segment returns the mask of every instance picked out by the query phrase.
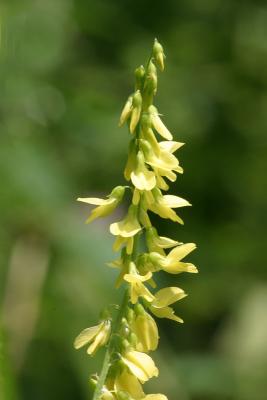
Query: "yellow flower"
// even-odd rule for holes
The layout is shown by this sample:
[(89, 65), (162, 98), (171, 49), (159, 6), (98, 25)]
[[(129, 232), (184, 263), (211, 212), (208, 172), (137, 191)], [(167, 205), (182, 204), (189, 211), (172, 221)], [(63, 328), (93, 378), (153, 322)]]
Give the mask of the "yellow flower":
[(183, 272), (197, 273), (198, 271), (196, 267), (191, 263), (182, 262), (181, 260), (194, 250), (196, 249), (196, 244), (192, 243), (185, 243), (187, 244), (183, 244), (176, 247), (172, 250), (170, 252), (165, 258), (161, 260), (160, 264), (162, 269), (166, 272), (173, 274), (177, 274)]
[(168, 400), (166, 396), (162, 394), (150, 394), (148, 395), (147, 395), (143, 398), (140, 400)]
[(124, 275), (124, 280), (130, 283), (130, 297), (132, 304), (136, 304), (138, 300), (139, 297), (143, 297), (145, 299), (149, 302), (153, 301), (154, 297), (145, 286), (143, 283), (144, 282), (148, 280), (152, 277), (152, 273), (150, 272), (149, 272), (145, 275), (140, 275), (137, 271), (135, 264), (131, 261), (129, 267), (130, 273)]
[(156, 252), (162, 255), (166, 255), (163, 249), (170, 248), (171, 248), (178, 245), (180, 243), (167, 237), (163, 237), (158, 235), (156, 228), (152, 227), (150, 227), (146, 229), (146, 240), (149, 252)]
[(119, 122), (119, 127), (121, 127), (127, 120), (131, 114), (132, 108), (133, 96), (129, 96), (129, 97), (126, 102), (122, 111)]
[(134, 169), (135, 168), (136, 156), (137, 151), (136, 150), (136, 143), (135, 139), (132, 139), (130, 142), (129, 146), (127, 162), (125, 167), (124, 174), (125, 179), (128, 181), (131, 179), (131, 173)]
[(137, 206), (131, 205), (126, 216), (122, 221), (114, 223), (110, 225), (110, 231), (112, 235), (118, 236), (118, 235), (124, 238), (129, 238), (135, 235), (142, 229), (140, 225), (137, 217), (137, 213), (138, 209)]
[(183, 224), (183, 220), (171, 209), (186, 206), (192, 205), (186, 200), (177, 196), (171, 195), (162, 195), (160, 189), (156, 188), (152, 191), (154, 198), (154, 202), (152, 202), (147, 205), (149, 209), (153, 212), (157, 214), (161, 217), (166, 219), (168, 218), (175, 222)]
[(140, 150), (137, 155), (136, 163), (137, 163), (135, 170), (131, 173), (131, 179), (134, 186), (138, 189), (142, 191), (144, 190), (149, 191), (153, 189), (156, 185), (156, 181), (155, 174), (151, 171), (149, 171), (145, 165), (144, 155)]
[(113, 245), (113, 249), (116, 253), (124, 244), (126, 246), (126, 250), (127, 254), (131, 255), (133, 251), (134, 237), (123, 237), (119, 235), (120, 236), (117, 236)]
[(158, 344), (159, 337), (158, 330), (156, 323), (150, 314), (145, 311), (141, 304), (137, 304), (135, 308), (135, 317), (130, 325), (132, 330), (135, 334), (138, 340), (136, 348), (139, 351), (143, 352), (147, 352), (151, 350), (153, 351), (157, 348)]
[(121, 391), (129, 393), (130, 396), (135, 399), (142, 399), (145, 395), (143, 391), (142, 386), (136, 376), (131, 373), (126, 369), (124, 369), (122, 373), (116, 377), (114, 387), (117, 392)]
[(148, 380), (154, 376), (158, 376), (158, 370), (154, 362), (150, 356), (142, 352), (131, 350), (126, 353), (122, 358), (122, 360), (124, 363), (129, 369), (132, 374), (136, 376), (138, 380), (142, 383), (146, 382)]
[(111, 324), (110, 320), (106, 320), (95, 326), (85, 329), (75, 338), (74, 345), (75, 349), (79, 349), (85, 345), (89, 344), (87, 351), (88, 354), (93, 355), (97, 351), (99, 347), (104, 346), (107, 342), (110, 336), (111, 328)]
[(155, 106), (151, 105), (149, 108), (149, 113), (151, 117), (152, 124), (155, 130), (164, 138), (168, 140), (172, 140), (173, 139), (172, 135), (163, 123), (159, 116), (158, 112)]
[(149, 307), (152, 313), (156, 316), (160, 318), (167, 318), (178, 322), (183, 323), (182, 319), (174, 314), (174, 311), (169, 305), (187, 296), (183, 290), (179, 288), (175, 287), (170, 287), (159, 290), (156, 294), (153, 301)]
[(108, 197), (108, 199), (94, 198), (79, 198), (77, 199), (78, 201), (98, 206), (91, 211), (91, 216), (87, 219), (86, 223), (88, 223), (99, 217), (104, 217), (112, 213), (117, 206), (121, 201), (124, 195), (125, 189), (126, 188), (122, 186), (118, 186), (113, 189), (111, 193)]
[(169, 151), (159, 146), (159, 151), (155, 154), (150, 143), (146, 140), (140, 139), (140, 142), (145, 155), (145, 159), (146, 163), (150, 165), (158, 171), (160, 175), (169, 177), (170, 176), (173, 180), (173, 177), (176, 178), (176, 175), (171, 171), (173, 170), (177, 172), (183, 172), (182, 168), (179, 165), (178, 159)]

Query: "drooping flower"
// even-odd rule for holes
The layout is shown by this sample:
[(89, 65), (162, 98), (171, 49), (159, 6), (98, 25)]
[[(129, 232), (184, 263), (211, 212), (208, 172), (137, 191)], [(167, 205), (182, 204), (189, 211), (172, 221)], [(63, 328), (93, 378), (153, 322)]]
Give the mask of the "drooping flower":
[[(143, 352), (154, 351), (158, 346), (159, 336), (158, 329), (156, 323), (150, 314), (146, 312), (141, 304), (137, 304), (135, 307), (135, 316), (132, 321), (130, 325), (131, 329), (135, 334), (137, 338), (137, 343), (136, 350)], [(154, 299), (152, 303), (153, 305)]]
[(123, 108), (119, 121), (119, 127), (120, 127), (127, 121), (131, 114), (132, 109), (133, 97), (134, 96), (129, 96)]
[(196, 249), (196, 244), (194, 243), (185, 243), (187, 244), (182, 244), (178, 246), (171, 250), (169, 254), (163, 259), (161, 259), (160, 264), (162, 269), (167, 272), (173, 274), (177, 274), (183, 272), (197, 273), (198, 271), (196, 267), (192, 263), (182, 262), (181, 260), (194, 250)]
[(77, 199), (78, 201), (98, 206), (91, 211), (91, 216), (87, 219), (86, 223), (90, 223), (91, 222), (95, 219), (100, 217), (104, 217), (110, 214), (111, 214), (121, 201), (124, 195), (125, 191), (125, 187), (123, 186), (118, 186), (114, 188), (110, 194), (107, 199), (95, 198), (79, 198)]
[(164, 249), (171, 248), (178, 245), (180, 243), (167, 237), (165, 237), (159, 236), (155, 227), (150, 227), (146, 229), (146, 239), (149, 252), (156, 252), (162, 255), (165, 255)]
[(177, 301), (182, 299), (187, 296), (183, 290), (177, 287), (169, 287), (160, 290), (156, 293), (153, 302), (149, 306), (152, 313), (159, 318), (167, 318), (178, 322), (183, 323), (183, 321), (180, 317), (176, 316), (173, 309), (169, 305)]
[(132, 109), (130, 123), (130, 132), (133, 134), (139, 121), (141, 113), (142, 107), (142, 96), (139, 89), (134, 93), (132, 103)]
[(139, 297), (142, 297), (149, 302), (153, 301), (154, 297), (146, 287), (143, 283), (143, 282), (147, 281), (152, 277), (152, 273), (150, 272), (149, 272), (145, 275), (140, 275), (137, 270), (135, 265), (134, 262), (130, 262), (129, 268), (130, 272), (130, 273), (124, 275), (124, 280), (130, 283), (130, 296), (131, 302), (132, 304), (136, 304), (138, 300)]
[(147, 202), (147, 208), (161, 217), (166, 219), (170, 219), (175, 222), (183, 224), (183, 220), (173, 211), (173, 208), (177, 208), (192, 205), (188, 201), (180, 197), (172, 195), (162, 195), (161, 191), (157, 187), (152, 191), (154, 198), (154, 202)]
[(127, 366), (132, 374), (135, 375), (140, 382), (143, 383), (155, 376), (158, 376), (158, 368), (156, 367), (154, 362), (150, 356), (142, 352), (131, 350), (126, 352), (126, 353), (122, 358), (123, 363)]
[(150, 114), (153, 127), (161, 136), (167, 140), (172, 140), (173, 138), (172, 134), (171, 134), (167, 128), (163, 123), (160, 117), (157, 109), (155, 106), (151, 105), (149, 108), (149, 114)]
[(142, 191), (144, 190), (149, 191), (153, 189), (156, 185), (156, 180), (155, 175), (153, 171), (149, 171), (145, 164), (144, 156), (142, 152), (143, 151), (139, 151), (136, 158), (136, 168), (132, 171), (131, 175), (131, 179), (134, 186), (138, 189)]
[(118, 236), (120, 236), (124, 238), (129, 238), (135, 235), (142, 229), (139, 223), (137, 215), (138, 210), (137, 206), (133, 205), (131, 205), (125, 218), (121, 221), (114, 223), (113, 222), (110, 226), (110, 231), (113, 235)]
[(78, 349), (84, 346), (89, 344), (87, 351), (88, 354), (93, 355), (97, 351), (99, 347), (104, 346), (107, 342), (109, 338), (111, 330), (111, 324), (110, 320), (104, 320), (99, 324), (95, 326), (88, 328), (84, 329), (75, 339), (74, 344), (75, 349)]

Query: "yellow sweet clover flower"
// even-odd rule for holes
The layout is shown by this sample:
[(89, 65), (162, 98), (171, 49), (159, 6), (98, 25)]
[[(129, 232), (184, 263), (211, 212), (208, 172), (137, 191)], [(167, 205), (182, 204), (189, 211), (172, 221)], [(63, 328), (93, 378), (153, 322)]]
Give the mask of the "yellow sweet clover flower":
[(150, 272), (149, 272), (145, 275), (140, 275), (137, 271), (135, 264), (132, 262), (130, 262), (130, 273), (124, 275), (123, 279), (129, 283), (130, 283), (130, 299), (132, 304), (136, 304), (138, 300), (139, 297), (142, 297), (149, 302), (153, 301), (154, 297), (146, 287), (143, 283), (143, 282), (147, 281), (152, 277), (152, 273)]
[(92, 355), (96, 352), (99, 347), (104, 346), (107, 342), (109, 338), (111, 330), (111, 320), (106, 320), (95, 326), (88, 328), (84, 329), (75, 339), (74, 344), (75, 349), (78, 349), (88, 344), (89, 344), (87, 351), (88, 354)]
[(134, 350), (128, 350), (122, 358), (123, 363), (127, 366), (132, 374), (137, 377), (138, 380), (142, 383), (146, 382), (151, 378), (158, 375), (159, 371), (151, 357), (145, 353)]
[[(131, 180), (134, 186), (139, 190), (144, 191), (142, 190), (151, 191), (156, 185), (156, 181), (155, 174), (151, 171), (149, 171), (147, 167), (145, 165), (145, 160), (142, 151), (137, 152), (136, 161), (136, 166), (135, 170), (131, 172)], [(138, 203), (136, 200), (134, 203)]]
[(122, 186), (118, 186), (114, 188), (110, 194), (107, 199), (95, 198), (79, 198), (76, 200), (82, 202), (87, 203), (92, 205), (96, 205), (99, 207), (97, 207), (91, 211), (91, 216), (87, 219), (86, 223), (92, 222), (95, 219), (100, 217), (104, 217), (110, 214), (111, 214), (121, 201), (124, 195), (125, 189), (126, 188)]
[[(145, 352), (154, 351), (158, 347), (159, 335), (157, 325), (154, 319), (149, 313), (145, 311), (144, 307), (139, 303), (135, 308), (135, 315), (131, 323), (130, 322), (130, 326), (137, 339), (137, 343), (136, 348), (138, 351)], [(154, 298), (151, 304), (154, 304), (155, 299)]]
[[(158, 348), (159, 338), (158, 328), (154, 317), (170, 319), (182, 323), (182, 319), (176, 315), (171, 305), (187, 296), (183, 289), (173, 286), (154, 290), (157, 286), (154, 276), (158, 271), (174, 274), (185, 272), (197, 273), (197, 268), (193, 264), (182, 260), (197, 247), (194, 243), (184, 243), (159, 235), (150, 218), (150, 213), (157, 214), (162, 218), (183, 224), (183, 220), (177, 214), (174, 209), (192, 205), (186, 200), (176, 195), (162, 194), (170, 188), (166, 181), (174, 182), (179, 174), (183, 173), (183, 169), (174, 153), (185, 144), (173, 140), (173, 136), (163, 122), (157, 108), (153, 104), (158, 85), (157, 67), (163, 72), (165, 55), (161, 44), (155, 39), (151, 55), (146, 66), (140, 66), (135, 71), (135, 84), (134, 91), (128, 98), (120, 115), (119, 127), (127, 123), (131, 136), (124, 176), (130, 186), (131, 199), (127, 196), (127, 212), (122, 220), (110, 224), (110, 233), (116, 237), (112, 248), (116, 252), (121, 249), (121, 257), (107, 265), (120, 270), (114, 287), (127, 286), (121, 306), (115, 306), (112, 313), (117, 313), (116, 319), (107, 312), (98, 325), (83, 330), (75, 340), (74, 345), (77, 349), (85, 345), (89, 346), (87, 351), (91, 356), (102, 346), (107, 346), (102, 372), (94, 381), (94, 392), (92, 400), (168, 400), (164, 394), (145, 394), (142, 385), (151, 378), (158, 376), (159, 372), (151, 356), (147, 354)], [(126, 186), (115, 187), (106, 199), (90, 198), (78, 198), (79, 201), (98, 206), (92, 210), (87, 222), (111, 214), (123, 199)], [(140, 251), (138, 244), (139, 235), (144, 238), (144, 252)], [(161, 142), (157, 140), (158, 135), (164, 138)]]
[(149, 306), (150, 310), (153, 314), (159, 318), (165, 318), (173, 320), (178, 322), (183, 323), (183, 321), (180, 317), (176, 316), (173, 309), (169, 305), (177, 301), (182, 299), (187, 296), (183, 290), (179, 288), (175, 287), (170, 287), (159, 290), (156, 294), (153, 301)]
[(145, 197), (146, 204), (146, 208), (157, 214), (161, 217), (165, 219), (170, 219), (175, 222), (177, 222), (183, 225), (183, 221), (175, 212), (172, 208), (178, 208), (192, 205), (188, 201), (180, 197), (172, 195), (162, 195), (160, 189), (156, 188), (152, 190), (153, 196), (153, 201)]

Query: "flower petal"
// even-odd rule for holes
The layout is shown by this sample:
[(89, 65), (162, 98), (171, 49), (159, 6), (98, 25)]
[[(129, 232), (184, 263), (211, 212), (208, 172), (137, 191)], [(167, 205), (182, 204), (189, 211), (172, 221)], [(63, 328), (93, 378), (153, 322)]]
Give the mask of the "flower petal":
[(155, 298), (153, 302), (153, 306), (157, 308), (160, 308), (168, 306), (181, 299), (187, 296), (183, 290), (177, 287), (168, 287), (160, 290), (155, 294)]

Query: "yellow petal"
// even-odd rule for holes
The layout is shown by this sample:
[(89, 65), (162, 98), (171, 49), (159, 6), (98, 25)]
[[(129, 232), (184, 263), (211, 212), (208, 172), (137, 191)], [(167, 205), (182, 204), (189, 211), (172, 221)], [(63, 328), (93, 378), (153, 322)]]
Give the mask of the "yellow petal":
[(183, 320), (179, 317), (174, 314), (174, 310), (170, 307), (165, 307), (161, 308), (151, 307), (151, 312), (152, 310), (153, 314), (159, 318), (165, 318), (173, 320), (180, 323), (183, 323)]
[(161, 394), (151, 394), (147, 395), (143, 398), (140, 400), (168, 400), (168, 399), (165, 395)]
[(120, 117), (119, 124), (120, 127), (126, 122), (129, 117), (131, 113), (132, 107), (132, 101), (133, 99), (131, 95), (127, 100), (125, 104)]
[(173, 274), (178, 274), (184, 272), (194, 273), (198, 273), (198, 271), (194, 264), (178, 261), (180, 262), (178, 262), (171, 264), (163, 265), (162, 268), (164, 271)]
[(160, 118), (158, 114), (157, 110), (154, 106), (150, 106), (149, 108), (150, 114), (151, 112), (151, 117), (153, 125), (153, 126), (158, 133), (164, 138), (168, 140), (172, 140), (173, 139), (172, 135), (163, 123)]
[(158, 376), (158, 370), (154, 363), (154, 362), (151, 357), (144, 353), (136, 351), (129, 351), (123, 359), (124, 363), (127, 365), (131, 372), (133, 374), (143, 383), (145, 382), (154, 376)]
[(184, 143), (173, 141), (161, 141), (163, 142), (159, 142), (159, 147), (163, 150), (167, 151), (171, 153), (173, 153), (184, 145)]
[(146, 275), (132, 274), (126, 274), (124, 277), (125, 280), (130, 283), (143, 282), (149, 280), (152, 276), (152, 274), (150, 270)]
[(164, 198), (164, 202), (168, 207), (172, 208), (176, 208), (180, 207), (189, 206), (191, 205), (188, 201), (180, 197), (172, 195), (164, 195), (163, 198)]
[(117, 376), (114, 387), (116, 391), (124, 391), (129, 393), (132, 397), (136, 399), (140, 399), (144, 396), (144, 392), (143, 391), (142, 386), (136, 377), (136, 376), (131, 374), (125, 369), (122, 373), (121, 375)]
[(75, 349), (78, 349), (90, 342), (98, 333), (101, 329), (103, 325), (103, 321), (102, 323), (92, 327), (84, 329), (76, 338), (74, 342), (74, 345)]
[(131, 237), (135, 235), (142, 229), (140, 225), (136, 216), (137, 208), (136, 206), (132, 205), (129, 208), (127, 216), (121, 221), (119, 222), (114, 223), (110, 225), (110, 232), (114, 235), (119, 235), (126, 238), (127, 237)]
[(144, 190), (149, 191), (153, 189), (156, 185), (156, 180), (155, 175), (152, 171), (148, 171), (145, 167), (143, 171), (133, 171), (131, 174), (131, 179), (134, 186), (138, 189), (142, 191)]
[(180, 261), (181, 260), (194, 250), (196, 249), (196, 244), (194, 243), (187, 243), (178, 246), (171, 250), (167, 257), (168, 262), (176, 261)]
[(179, 300), (180, 300), (186, 296), (185, 292), (181, 289), (177, 287), (168, 287), (160, 290), (155, 294), (155, 298), (153, 302), (153, 306), (159, 308), (165, 307)]
[(152, 317), (146, 312), (142, 315), (137, 315), (132, 327), (134, 332), (138, 339), (137, 350), (144, 352), (153, 351), (157, 348), (158, 344), (159, 337), (158, 330), (156, 323)]
[(77, 201), (78, 201), (94, 205), (108, 205), (113, 203), (117, 201), (116, 200), (115, 198), (104, 199), (98, 198), (78, 198)]

